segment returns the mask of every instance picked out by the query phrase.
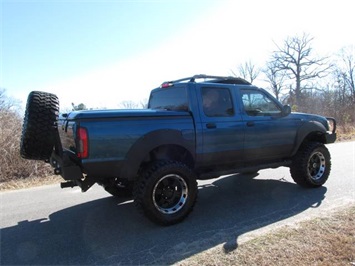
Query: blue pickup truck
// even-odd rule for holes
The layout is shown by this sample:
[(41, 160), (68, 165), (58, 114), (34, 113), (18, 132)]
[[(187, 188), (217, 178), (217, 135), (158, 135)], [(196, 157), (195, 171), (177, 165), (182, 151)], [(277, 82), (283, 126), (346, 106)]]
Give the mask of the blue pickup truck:
[(330, 154), (324, 144), (333, 143), (336, 139), (336, 120), (322, 116), (291, 112), (290, 106), (282, 105), (266, 91), (251, 84), (241, 78), (197, 75), (187, 78), (165, 82), (159, 87), (151, 91), (147, 110), (97, 110), (77, 111), (59, 116), (59, 102), (57, 96), (50, 93), (36, 91), (29, 93), (22, 131), (20, 151), (22, 157), (27, 159), (44, 160), (52, 165), (55, 173), (63, 177), (62, 187), (80, 186), (83, 192), (96, 183), (115, 196), (133, 196), (136, 205), (149, 219), (160, 224), (169, 225), (182, 221), (193, 209), (198, 193), (197, 180), (215, 178), (224, 175), (238, 173), (255, 173), (261, 169), (289, 166), (292, 178), (299, 186), (316, 188), (323, 185), (329, 177), (331, 166)]

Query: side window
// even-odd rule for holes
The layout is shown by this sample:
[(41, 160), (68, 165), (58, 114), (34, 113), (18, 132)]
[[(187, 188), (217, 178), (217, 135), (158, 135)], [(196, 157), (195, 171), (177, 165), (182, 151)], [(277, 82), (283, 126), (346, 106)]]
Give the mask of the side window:
[(152, 93), (150, 97), (148, 108), (153, 109), (160, 109), (176, 111), (188, 111), (188, 100), (186, 92), (186, 88), (176, 87), (174, 88), (161, 89), (153, 92)]
[(267, 116), (279, 114), (281, 113), (281, 111), (279, 107), (274, 101), (274, 100), (267, 95), (262, 93), (263, 92), (255, 91), (249, 91), (245, 90), (243, 91), (242, 92), (242, 98), (244, 109), (249, 116)]
[(225, 88), (202, 88), (201, 91), (203, 103), (203, 110), (206, 116), (213, 117), (226, 117), (234, 115), (234, 110), (231, 95), (229, 89)]

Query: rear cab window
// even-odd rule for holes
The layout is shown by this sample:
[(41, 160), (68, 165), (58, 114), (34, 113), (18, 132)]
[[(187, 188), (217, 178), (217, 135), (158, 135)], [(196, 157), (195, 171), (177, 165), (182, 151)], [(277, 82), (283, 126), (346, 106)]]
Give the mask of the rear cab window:
[(149, 101), (148, 108), (151, 109), (167, 110), (174, 111), (189, 111), (188, 99), (187, 95), (186, 86), (176, 86), (178, 87), (163, 88), (152, 91)]
[(229, 117), (234, 116), (235, 113), (232, 100), (231, 94), (229, 88), (207, 87), (202, 87), (201, 90), (202, 101), (204, 114), (208, 117)]

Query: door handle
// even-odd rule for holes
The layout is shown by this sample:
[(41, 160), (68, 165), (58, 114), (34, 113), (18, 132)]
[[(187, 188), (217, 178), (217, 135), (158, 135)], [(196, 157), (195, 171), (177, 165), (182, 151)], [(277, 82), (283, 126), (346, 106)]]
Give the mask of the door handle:
[(247, 124), (248, 127), (251, 127), (255, 125), (254, 121), (248, 121)]
[(214, 123), (207, 123), (206, 126), (208, 129), (212, 129), (217, 128), (216, 124)]

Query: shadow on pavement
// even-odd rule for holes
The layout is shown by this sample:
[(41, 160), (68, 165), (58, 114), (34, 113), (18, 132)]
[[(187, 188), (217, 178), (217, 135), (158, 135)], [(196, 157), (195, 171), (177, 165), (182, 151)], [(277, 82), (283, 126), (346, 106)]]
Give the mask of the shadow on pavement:
[(150, 264), (172, 264), (222, 243), (226, 253), (237, 248), (237, 240), (240, 235), (282, 220), (300, 213), (309, 208), (315, 208), (321, 204), (326, 192), (326, 187), (315, 189), (303, 189), (293, 183), (285, 182), (281, 180), (268, 180), (254, 179), (246, 174), (221, 178), (210, 184), (199, 187), (199, 198), (194, 210), (184, 222), (173, 226), (163, 227), (154, 224), (138, 213), (131, 201), (123, 202), (115, 198), (105, 198), (64, 209), (50, 215), (50, 220), (22, 221), (15, 226), (1, 229), (1, 265), (28, 264), (44, 265), (63, 264), (118, 264), (127, 265)]

